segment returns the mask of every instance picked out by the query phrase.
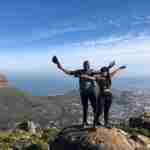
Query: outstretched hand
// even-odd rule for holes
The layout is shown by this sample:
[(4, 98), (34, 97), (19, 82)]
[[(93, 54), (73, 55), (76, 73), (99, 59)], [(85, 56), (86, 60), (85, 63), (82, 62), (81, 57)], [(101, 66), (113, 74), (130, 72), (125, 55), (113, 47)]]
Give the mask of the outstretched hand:
[(122, 66), (120, 66), (119, 69), (124, 69), (128, 68), (124, 65)]

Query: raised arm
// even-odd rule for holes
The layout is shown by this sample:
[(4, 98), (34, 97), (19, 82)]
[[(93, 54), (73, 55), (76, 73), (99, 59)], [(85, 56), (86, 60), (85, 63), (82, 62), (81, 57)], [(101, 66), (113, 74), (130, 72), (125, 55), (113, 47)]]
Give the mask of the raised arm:
[[(111, 61), (107, 67), (109, 70), (113, 68), (116, 64), (115, 60), (114, 62), (113, 60), (112, 63)], [(93, 71), (92, 74), (93, 75), (100, 75), (101, 74), (100, 70), (95, 70), (97, 71)]]
[(52, 59), (52, 62), (58, 66), (56, 67), (65, 73), (65, 74), (70, 75), (74, 75), (76, 71), (73, 71), (65, 69), (60, 63), (57, 57), (55, 55)]
[(113, 61), (109, 63), (108, 68), (108, 69), (112, 69), (116, 64), (116, 63), (117, 62)]
[(63, 67), (62, 66), (60, 63), (59, 65), (57, 65), (58, 68), (66, 74), (69, 75), (75, 75), (75, 72), (77, 71), (73, 71), (66, 69)]
[(113, 77), (122, 70), (127, 68), (125, 67), (127, 66), (122, 66), (116, 69), (110, 73), (110, 76)]

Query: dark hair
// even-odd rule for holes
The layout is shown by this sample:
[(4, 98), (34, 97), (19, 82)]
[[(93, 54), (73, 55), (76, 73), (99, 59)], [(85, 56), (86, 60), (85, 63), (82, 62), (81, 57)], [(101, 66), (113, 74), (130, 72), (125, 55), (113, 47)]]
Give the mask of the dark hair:
[(105, 66), (101, 68), (100, 71), (101, 73), (105, 72), (109, 72), (109, 71), (108, 67), (105, 67)]
[(83, 62), (83, 65), (85, 69), (87, 66), (87, 64), (89, 68), (90, 66), (89, 61), (87, 60)]
[(83, 62), (83, 65), (89, 64), (89, 61), (87, 60)]
[(107, 74), (106, 78), (109, 82), (110, 86), (112, 82), (111, 83), (111, 79), (109, 69), (109, 68), (105, 66), (101, 68), (100, 71), (101, 73), (106, 72), (107, 72)]

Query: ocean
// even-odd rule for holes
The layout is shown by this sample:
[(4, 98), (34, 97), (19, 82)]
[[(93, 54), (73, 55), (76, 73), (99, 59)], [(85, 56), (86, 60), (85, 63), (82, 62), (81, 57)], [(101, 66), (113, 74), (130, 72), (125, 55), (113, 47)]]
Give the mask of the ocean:
[[(65, 76), (65, 77), (46, 76), (44, 77), (35, 77), (37, 78), (30, 76), (25, 77), (21, 76), (16, 78), (16, 77), (11, 76), (11, 78), (9, 78), (9, 82), (10, 86), (17, 88), (34, 96), (40, 96), (57, 95), (62, 94), (75, 89), (78, 89), (78, 79), (73, 79), (75, 78)], [(134, 77), (130, 78), (125, 77), (123, 78), (119, 78), (113, 79), (112, 83), (113, 88), (118, 89), (124, 90), (141, 89), (150, 89), (150, 78), (138, 78)]]

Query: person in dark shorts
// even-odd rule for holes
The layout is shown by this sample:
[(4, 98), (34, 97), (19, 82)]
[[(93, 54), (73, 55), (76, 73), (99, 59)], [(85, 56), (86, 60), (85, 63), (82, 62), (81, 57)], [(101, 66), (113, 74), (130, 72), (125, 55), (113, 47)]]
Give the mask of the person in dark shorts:
[(104, 110), (104, 124), (106, 127), (110, 127), (109, 120), (109, 112), (112, 102), (112, 96), (111, 85), (111, 81), (112, 77), (116, 74), (121, 70), (126, 68), (126, 66), (122, 66), (117, 69), (116, 69), (110, 73), (108, 67), (103, 67), (100, 69), (100, 73), (98, 76), (98, 74), (93, 76), (85, 75), (81, 75), (80, 77), (82, 78), (91, 80), (96, 81), (99, 87), (100, 91), (97, 99), (96, 114), (94, 121), (94, 127), (96, 126), (100, 116), (103, 112)]
[[(52, 59), (53, 63), (55, 63), (60, 70), (62, 70), (65, 74), (72, 75), (76, 77), (79, 77), (79, 82), (80, 92), (81, 101), (83, 110), (83, 126), (89, 125), (88, 124), (87, 120), (88, 106), (88, 100), (90, 101), (93, 111), (94, 115), (94, 119), (96, 115), (96, 98), (95, 85), (95, 81), (93, 80), (86, 79), (80, 78), (80, 76), (84, 74), (85, 76), (85, 74), (91, 76), (93, 76), (95, 74), (99, 74), (99, 71), (95, 71), (91, 69), (90, 70), (90, 65), (89, 61), (84, 61), (83, 64), (83, 69), (76, 70), (72, 71), (70, 70), (64, 69), (58, 60), (56, 56), (55, 55)], [(114, 61), (109, 64), (108, 68), (112, 68), (115, 64), (115, 62)], [(98, 120), (97, 123), (98, 125)]]

